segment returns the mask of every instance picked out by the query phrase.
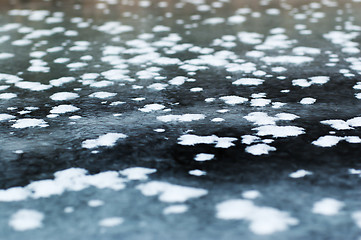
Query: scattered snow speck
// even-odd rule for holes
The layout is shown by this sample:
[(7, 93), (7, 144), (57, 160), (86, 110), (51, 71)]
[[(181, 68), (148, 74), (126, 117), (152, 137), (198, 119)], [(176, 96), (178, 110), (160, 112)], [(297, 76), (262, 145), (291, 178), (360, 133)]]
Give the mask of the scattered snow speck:
[(261, 143), (259, 144), (258, 144), (246, 147), (245, 151), (253, 155), (260, 155), (269, 154), (270, 151), (276, 151), (276, 148), (268, 145), (266, 144)]
[(189, 187), (171, 184), (166, 182), (154, 181), (147, 182), (136, 187), (141, 191), (143, 195), (148, 196), (159, 196), (159, 200), (165, 202), (184, 202), (190, 199), (194, 198), (198, 198), (204, 196), (209, 192), (207, 190), (199, 188)]
[(89, 148), (87, 149), (95, 148), (103, 146), (104, 147), (110, 147), (114, 145), (119, 139), (123, 139), (127, 137), (125, 134), (119, 133), (108, 133), (106, 134), (101, 136), (96, 139), (91, 139), (83, 141), (82, 146), (84, 148)]
[(14, 187), (4, 190), (0, 190), (0, 201), (3, 202), (24, 201), (23, 200), (27, 199), (28, 195), (29, 195), (29, 191), (21, 187)]
[(325, 198), (315, 203), (313, 207), (312, 212), (318, 214), (329, 216), (335, 215), (339, 213), (339, 211), (343, 208), (344, 204), (344, 203), (339, 201), (335, 199), (329, 198)]
[(302, 98), (300, 102), (301, 104), (308, 105), (314, 104), (316, 101), (316, 99), (309, 97), (305, 97), (307, 98)]
[(195, 170), (191, 170), (188, 172), (190, 175), (197, 176), (202, 176), (206, 175), (206, 172), (198, 169), (193, 169)]
[(264, 81), (264, 80), (256, 78), (242, 78), (237, 80), (232, 83), (234, 85), (238, 85), (253, 86), (262, 84)]
[(272, 234), (276, 232), (285, 231), (291, 226), (297, 225), (299, 222), (298, 220), (292, 217), (286, 212), (281, 211), (277, 209), (269, 207), (260, 207), (253, 204), (250, 200), (236, 199), (231, 199), (233, 200), (228, 200), (221, 203), (217, 204), (216, 209), (216, 214), (217, 218), (225, 220), (245, 220), (251, 222), (249, 227), (252, 232), (259, 235), (267, 235)]
[(124, 221), (124, 219), (120, 217), (108, 217), (110, 218), (105, 218), (99, 221), (99, 226), (104, 227), (114, 227), (119, 225), (123, 223)]
[(330, 79), (330, 77), (326, 76), (313, 76), (315, 77), (310, 77), (311, 83), (312, 84), (317, 84), (321, 85), (327, 83)]
[(120, 172), (121, 175), (126, 176), (128, 180), (146, 180), (148, 179), (148, 175), (154, 173), (158, 170), (154, 169), (141, 167), (131, 167), (133, 168), (128, 168), (121, 171)]
[(188, 78), (187, 78), (183, 76), (178, 76), (174, 78), (167, 82), (170, 83), (168, 84), (179, 86), (183, 84)]
[(346, 121), (337, 119), (332, 119), (330, 120), (324, 120), (320, 122), (323, 124), (328, 125), (337, 130), (347, 130), (352, 129), (347, 123)]
[(215, 147), (218, 148), (228, 148), (235, 145), (233, 142), (237, 140), (237, 138), (227, 137), (217, 137), (216, 135), (206, 136), (199, 136), (190, 134), (186, 134), (181, 136), (178, 138), (178, 144), (183, 145), (189, 146), (193, 146), (197, 144), (216, 144)]
[(340, 141), (344, 139), (341, 137), (329, 135), (325, 135), (327, 136), (323, 136), (316, 140), (311, 143), (317, 146), (324, 147), (331, 147), (337, 145), (339, 142)]
[(157, 117), (157, 120), (164, 122), (189, 122), (194, 121), (201, 120), (205, 118), (205, 115), (203, 114), (184, 114), (182, 115), (166, 115)]
[(142, 108), (138, 109), (143, 112), (147, 112), (147, 113), (149, 112), (161, 110), (165, 108), (165, 106), (160, 104), (148, 104), (146, 105)]
[(63, 85), (67, 83), (75, 81), (75, 78), (73, 77), (61, 77), (61, 78), (50, 80), (49, 83), (53, 86), (54, 86), (58, 87)]
[(115, 97), (113, 96), (117, 95), (117, 93), (103, 92), (96, 92), (89, 95), (89, 97), (90, 97), (102, 99), (110, 98), (111, 97)]
[(360, 229), (361, 227), (361, 211), (356, 211), (358, 212), (354, 212), (352, 215), (352, 217), (356, 223), (356, 224)]
[(196, 155), (194, 159), (195, 161), (199, 161), (200, 162), (212, 160), (214, 158), (214, 154), (202, 153), (200, 153)]
[(10, 120), (15, 118), (15, 116), (8, 114), (0, 114), (0, 121), (5, 121)]
[(60, 105), (58, 106), (53, 107), (50, 111), (51, 114), (60, 114), (65, 113), (78, 111), (80, 109), (72, 105)]
[(55, 101), (61, 101), (72, 100), (79, 97), (79, 95), (75, 93), (69, 92), (59, 92), (57, 93), (56, 93), (50, 96), (51, 99)]
[(186, 212), (188, 210), (188, 206), (184, 204), (180, 204), (178, 205), (172, 205), (168, 207), (167, 207), (163, 210), (163, 214), (167, 215), (170, 214), (180, 214)]
[(93, 199), (93, 200), (88, 201), (88, 206), (93, 207), (99, 207), (105, 204), (104, 203), (102, 200)]
[(44, 218), (44, 214), (38, 211), (30, 209), (21, 209), (11, 216), (9, 223), (9, 224), (14, 230), (19, 231), (24, 231), (31, 230), (42, 227), (42, 223)]
[(260, 136), (264, 136), (271, 135), (276, 138), (283, 137), (297, 136), (305, 133), (303, 128), (294, 126), (280, 126), (268, 125), (264, 125), (266, 126), (262, 126), (252, 129), (258, 131), (257, 135)]
[(49, 85), (45, 85), (38, 82), (22, 81), (20, 81), (15, 83), (15, 86), (19, 88), (24, 89), (35, 91), (41, 91), (49, 89), (53, 86)]
[(250, 190), (246, 191), (242, 193), (242, 197), (248, 199), (255, 199), (261, 196), (261, 193), (259, 191), (255, 190)]
[(224, 101), (226, 104), (233, 105), (240, 104), (248, 101), (248, 99), (243, 97), (235, 96), (224, 96), (219, 98)]
[(301, 170), (297, 170), (297, 171), (290, 174), (289, 173), (289, 177), (294, 178), (300, 178), (304, 177), (308, 175), (312, 175), (312, 172), (304, 170), (305, 169), (299, 169)]
[(29, 118), (27, 119), (20, 119), (16, 120), (16, 122), (11, 126), (14, 128), (18, 128), (23, 129), (21, 128), (38, 127), (46, 127), (49, 125), (44, 120), (40, 119), (37, 119)]
[(13, 93), (3, 93), (1, 94), (0, 95), (0, 99), (4, 99), (5, 100), (11, 99), (17, 97), (17, 95)]
[(268, 64), (281, 64), (279, 63), (288, 64), (302, 64), (312, 62), (314, 59), (312, 57), (302, 56), (276, 56), (270, 57), (266, 56), (268, 57), (264, 57), (260, 59)]
[(277, 117), (279, 120), (290, 121), (294, 120), (300, 117), (294, 114), (286, 113), (279, 113), (274, 116)]

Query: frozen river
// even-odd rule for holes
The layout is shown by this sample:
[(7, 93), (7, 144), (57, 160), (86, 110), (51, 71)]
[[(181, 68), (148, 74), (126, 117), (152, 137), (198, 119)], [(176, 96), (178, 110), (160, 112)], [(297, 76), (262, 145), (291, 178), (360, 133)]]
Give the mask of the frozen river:
[(0, 240), (49, 239), (54, 240), (73, 239), (96, 240), (143, 239), (225, 239), (300, 239), (361, 239), (361, 79), (361, 0), (323, 0), (319, 1), (291, 0), (221, 0), (217, 1), (195, 0), (153, 1), (143, 0), (2, 0), (0, 7)]

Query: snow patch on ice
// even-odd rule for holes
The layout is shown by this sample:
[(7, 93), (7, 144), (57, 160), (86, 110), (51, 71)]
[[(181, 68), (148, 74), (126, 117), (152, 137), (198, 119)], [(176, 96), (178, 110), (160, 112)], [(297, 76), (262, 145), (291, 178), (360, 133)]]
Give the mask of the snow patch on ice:
[(208, 193), (208, 191), (204, 189), (177, 185), (165, 182), (156, 181), (152, 181), (147, 183), (136, 186), (138, 190), (139, 189), (143, 195), (148, 196), (159, 196), (159, 200), (163, 202), (185, 202), (189, 200), (189, 199), (202, 197)]
[(116, 142), (120, 139), (123, 139), (127, 137), (127, 135), (120, 133), (107, 133), (107, 134), (99, 136), (97, 139), (90, 139), (83, 141), (82, 146), (84, 148), (93, 149), (91, 148), (104, 147), (109, 147), (114, 146)]
[(217, 204), (216, 209), (216, 214), (217, 218), (225, 220), (245, 220), (251, 223), (249, 227), (252, 232), (259, 235), (267, 235), (282, 231), (286, 231), (290, 226), (298, 225), (299, 221), (292, 217), (286, 212), (281, 211), (277, 209), (269, 207), (261, 207), (254, 205), (254, 203), (249, 200), (237, 199), (231, 199), (233, 200), (228, 200), (221, 203)]

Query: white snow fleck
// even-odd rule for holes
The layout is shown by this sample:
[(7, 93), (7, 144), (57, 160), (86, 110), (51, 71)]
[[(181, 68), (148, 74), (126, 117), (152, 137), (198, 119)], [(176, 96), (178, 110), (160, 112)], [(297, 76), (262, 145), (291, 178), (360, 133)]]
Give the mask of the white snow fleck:
[(93, 207), (99, 207), (105, 204), (104, 203), (102, 200), (94, 199), (93, 200), (89, 200), (88, 202), (88, 206)]
[(349, 143), (361, 143), (361, 138), (357, 136), (345, 136), (344, 139), (346, 141)]
[(202, 153), (200, 153), (196, 155), (194, 159), (195, 161), (199, 161), (200, 162), (212, 160), (214, 158), (214, 154)]
[(256, 156), (267, 154), (269, 154), (270, 151), (276, 151), (276, 148), (263, 143), (259, 143), (261, 144), (258, 144), (246, 147), (245, 151), (253, 155), (258, 155)]
[(261, 196), (261, 193), (259, 191), (255, 190), (250, 190), (246, 191), (242, 193), (242, 197), (248, 199), (255, 199)]
[(49, 83), (54, 86), (58, 87), (63, 85), (67, 83), (75, 81), (75, 78), (73, 77), (61, 77), (61, 78), (50, 80)]
[(304, 177), (308, 175), (312, 175), (312, 172), (304, 170), (305, 169), (299, 169), (301, 170), (297, 170), (297, 171), (290, 174), (289, 173), (289, 177), (294, 178), (300, 178)]
[(233, 200), (228, 200), (221, 203), (217, 204), (216, 209), (217, 213), (216, 214), (217, 218), (225, 220), (245, 220), (251, 222), (249, 227), (252, 232), (259, 235), (265, 235), (272, 234), (276, 232), (285, 231), (291, 226), (297, 225), (299, 222), (298, 220), (292, 217), (286, 212), (281, 211), (277, 209), (269, 207), (259, 207), (253, 204), (250, 200), (236, 199), (231, 199)]
[(0, 53), (0, 59), (8, 59), (14, 57), (14, 54), (10, 53)]
[(300, 56), (276, 56), (270, 57), (266, 56), (268, 57), (264, 57), (260, 59), (268, 64), (277, 64), (281, 63), (298, 64), (302, 64), (312, 62), (314, 59), (312, 57)]
[(242, 143), (248, 145), (249, 145), (260, 140), (260, 138), (256, 136), (250, 135), (244, 135), (240, 138), (242, 138)]
[(234, 15), (234, 16), (229, 17), (227, 21), (230, 24), (240, 24), (244, 22), (245, 20), (246, 22), (246, 17), (238, 15)]
[(147, 182), (136, 187), (141, 191), (143, 195), (148, 196), (154, 196), (159, 195), (159, 200), (163, 202), (184, 202), (190, 199), (194, 198), (198, 198), (204, 196), (209, 192), (207, 190), (199, 188), (189, 187), (171, 184), (166, 182), (154, 181)]
[(45, 85), (38, 82), (20, 81), (18, 82), (16, 82), (15, 85), (16, 87), (29, 90), (36, 91), (41, 91), (49, 89), (53, 86), (49, 85)]
[(215, 17), (213, 18), (209, 18), (203, 21), (203, 24), (215, 25), (220, 24), (225, 22), (225, 19), (220, 17)]
[(361, 127), (361, 117), (355, 117), (353, 118), (352, 118), (346, 121), (349, 126), (354, 127)]
[(21, 201), (31, 197), (35, 199), (48, 197), (61, 194), (65, 191), (80, 191), (91, 186), (96, 187), (101, 189), (106, 188), (117, 190), (123, 189), (125, 187), (124, 183), (125, 181), (120, 177), (118, 172), (112, 171), (103, 172), (93, 175), (86, 175), (87, 171), (79, 168), (72, 168), (60, 171), (59, 171), (54, 174), (56, 178), (36, 181), (33, 182), (23, 188), (16, 187), (0, 191), (0, 201)]
[(257, 125), (274, 125), (277, 118), (271, 117), (267, 115), (269, 114), (262, 112), (252, 112), (245, 116), (244, 118), (249, 121), (252, 122)]
[(72, 100), (79, 97), (80, 96), (76, 93), (68, 92), (59, 92), (57, 93), (56, 93), (50, 96), (51, 99), (55, 101), (61, 101)]
[(178, 205), (172, 205), (168, 207), (167, 207), (163, 210), (163, 214), (167, 215), (170, 214), (180, 214), (186, 212), (188, 210), (188, 206), (184, 204), (180, 204)]
[(68, 213), (67, 214), (75, 212), (74, 211), (74, 207), (71, 207), (69, 206), (64, 208), (64, 213)]
[(109, 147), (113, 146), (119, 139), (123, 139), (127, 137), (125, 134), (119, 133), (107, 133), (107, 134), (99, 136), (97, 139), (91, 139), (83, 141), (82, 146), (84, 148), (88, 148), (88, 149), (100, 147), (100, 146)]
[(0, 114), (0, 121), (5, 121), (10, 120), (15, 118), (15, 116), (8, 114)]
[(228, 148), (235, 145), (232, 142), (237, 140), (237, 138), (227, 137), (218, 137), (214, 135), (210, 136), (199, 136), (190, 134), (186, 134), (181, 136), (178, 138), (178, 144), (183, 145), (189, 146), (193, 146), (197, 144), (216, 144), (215, 147), (218, 148)]
[(156, 172), (158, 170), (154, 169), (141, 167), (131, 167), (133, 168), (128, 168), (121, 171), (120, 172), (121, 175), (126, 176), (128, 180), (146, 180), (148, 179), (148, 175)]
[(99, 221), (99, 226), (104, 227), (114, 227), (119, 225), (123, 223), (124, 221), (124, 219), (120, 217), (108, 217), (110, 218), (105, 218)]
[(347, 123), (346, 121), (337, 119), (332, 119), (330, 120), (324, 120), (320, 122), (323, 124), (328, 125), (337, 130), (347, 130), (352, 129)]
[(344, 203), (339, 201), (335, 199), (329, 198), (325, 198), (315, 203), (312, 209), (313, 214), (314, 213), (323, 215), (330, 216), (338, 214), (340, 210), (344, 207)]
[(64, 113), (73, 112), (80, 110), (80, 109), (72, 105), (61, 105), (53, 107), (50, 111), (51, 114), (60, 114)]
[(205, 115), (201, 114), (185, 114), (181, 115), (166, 115), (157, 117), (157, 120), (164, 122), (188, 122), (200, 120), (205, 119)]
[(166, 88), (168, 85), (169, 84), (159, 83), (154, 83), (150, 85), (149, 84), (148, 88), (151, 89), (158, 91), (160, 91), (166, 89)]
[(305, 133), (303, 128), (294, 126), (279, 126), (265, 125), (267, 126), (262, 126), (252, 129), (258, 131), (257, 135), (260, 136), (261, 136), (271, 135), (276, 138), (283, 137), (297, 136)]
[(354, 221), (355, 221), (357, 226), (360, 228), (361, 228), (361, 211), (357, 211), (357, 212), (352, 213), (352, 217)]
[(11, 126), (14, 128), (18, 128), (23, 129), (21, 128), (38, 127), (46, 127), (49, 125), (44, 120), (40, 119), (26, 118), (28, 119), (20, 119), (16, 120), (16, 122)]
[(196, 88), (191, 88), (190, 91), (193, 92), (199, 92), (203, 91), (203, 88), (199, 87), (194, 87)]
[(96, 92), (89, 95), (89, 97), (90, 97), (102, 99), (104, 99), (116, 96), (117, 94), (118, 93), (102, 92)]
[(242, 78), (240, 79), (239, 79), (233, 82), (232, 84), (237, 85), (253, 86), (257, 85), (261, 85), (264, 81), (264, 80), (256, 78)]
[(9, 223), (10, 227), (17, 231), (25, 231), (32, 230), (37, 228), (41, 228), (43, 224), (42, 223), (44, 218), (44, 214), (38, 211), (30, 209), (21, 209), (11, 216)]
[(294, 114), (286, 113), (280, 113), (275, 115), (279, 120), (291, 121), (296, 119), (300, 117)]
[(198, 169), (193, 169), (195, 170), (191, 170), (188, 172), (190, 175), (197, 176), (202, 176), (206, 175), (206, 172)]
[(294, 79), (293, 81), (292, 79), (292, 84), (295, 86), (306, 87), (310, 87), (312, 85), (311, 82), (310, 82), (306, 79)]
[(271, 100), (267, 99), (259, 98), (255, 99), (253, 99), (250, 101), (250, 105), (254, 107), (263, 107), (271, 103)]
[(210, 120), (213, 122), (222, 122), (226, 120), (222, 118), (221, 118), (214, 118)]
[(327, 83), (330, 79), (330, 77), (326, 76), (316, 76), (308, 78), (311, 80), (311, 84), (317, 84), (321, 85)]
[(321, 53), (321, 50), (317, 48), (305, 47), (296, 47), (292, 49), (293, 53), (297, 55), (304, 55), (308, 54), (313, 55), (317, 55)]
[(0, 202), (9, 202), (18, 201), (22, 201), (28, 198), (30, 194), (30, 193), (28, 190), (21, 187), (14, 187), (4, 190), (0, 190)]
[(139, 108), (140, 111), (148, 113), (149, 112), (157, 111), (161, 110), (165, 108), (165, 106), (160, 104), (149, 104), (145, 105), (143, 108)]
[(312, 142), (312, 144), (317, 145), (315, 146), (326, 147), (331, 147), (337, 145), (343, 138), (341, 137), (329, 135), (325, 135), (327, 136), (323, 136)]
[(187, 79), (187, 78), (182, 76), (178, 76), (174, 78), (169, 81), (168, 80), (169, 84), (179, 86), (183, 84)]
[(301, 104), (308, 105), (314, 104), (316, 101), (316, 99), (309, 97), (305, 97), (307, 98), (302, 98), (300, 102)]
[(0, 94), (0, 99), (6, 100), (11, 99), (17, 97), (17, 95), (13, 93), (4, 93)]
[(224, 96), (219, 98), (224, 101), (226, 104), (233, 105), (240, 104), (248, 101), (248, 99), (243, 97), (235, 96), (231, 95), (233, 96)]

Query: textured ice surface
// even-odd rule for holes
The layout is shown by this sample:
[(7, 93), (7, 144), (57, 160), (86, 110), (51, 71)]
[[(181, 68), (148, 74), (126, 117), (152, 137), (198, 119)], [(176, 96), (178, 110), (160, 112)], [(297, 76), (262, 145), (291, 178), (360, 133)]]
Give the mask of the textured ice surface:
[[(361, 85), (360, 34), (360, 0), (312, 1), (207, 1), (201, 0), (149, 1), (106, 0), (98, 1), (29, 1), (0, 1), (0, 102), (0, 167), (0, 235), (10, 239), (119, 239), (252, 239), (262, 237), (274, 239), (359, 239), (360, 211), (358, 200), (360, 175), (359, 152), (361, 119), (360, 114)], [(236, 221), (225, 221), (233, 215)]]

